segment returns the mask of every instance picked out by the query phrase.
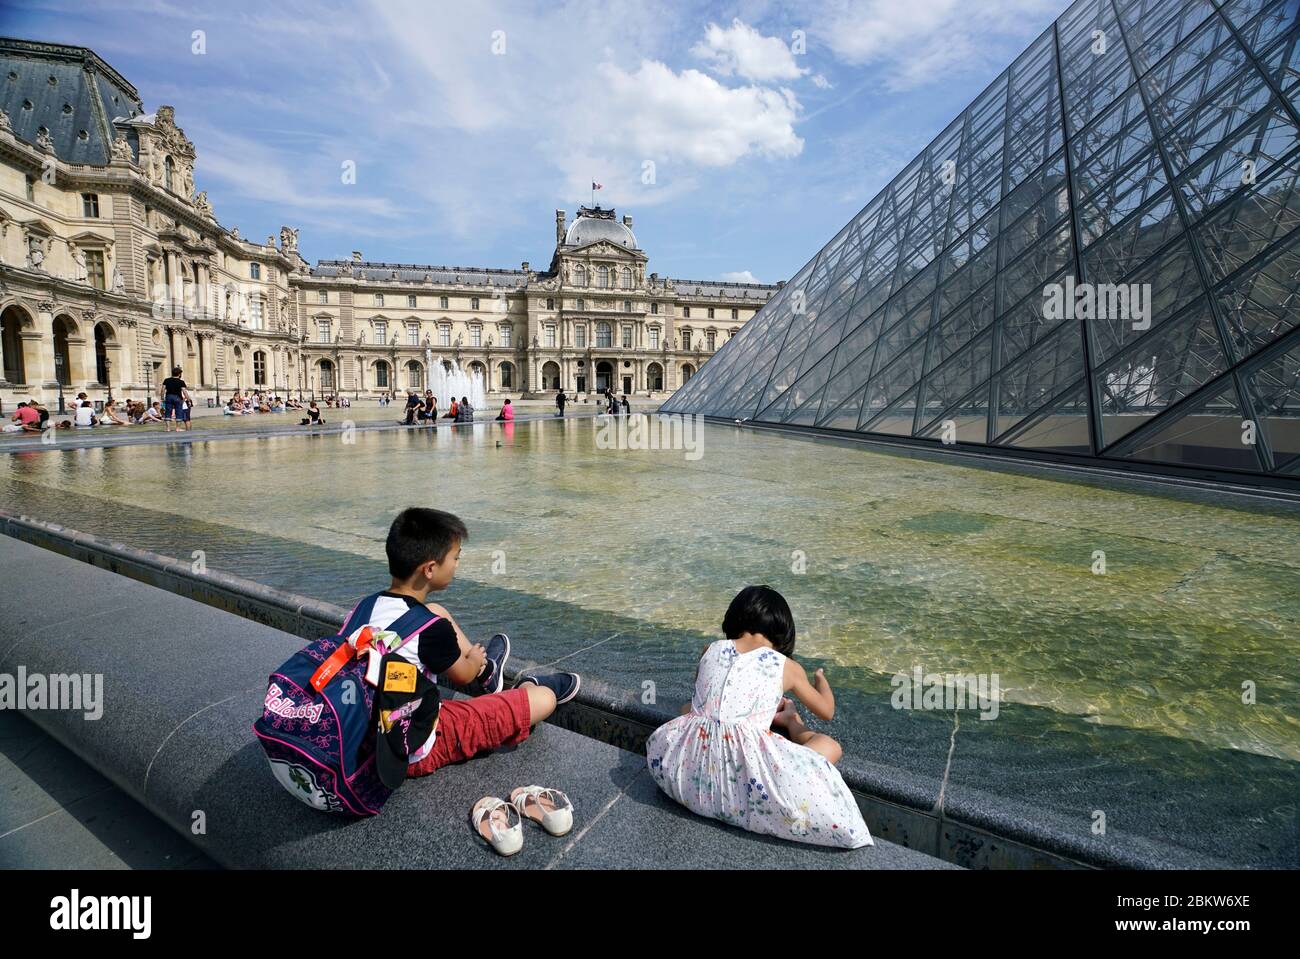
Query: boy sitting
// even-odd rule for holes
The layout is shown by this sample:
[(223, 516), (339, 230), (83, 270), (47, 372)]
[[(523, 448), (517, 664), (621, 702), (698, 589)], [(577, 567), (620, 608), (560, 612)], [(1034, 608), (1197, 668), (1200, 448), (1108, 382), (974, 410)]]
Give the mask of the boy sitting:
[(557, 706), (576, 697), (581, 679), (575, 672), (520, 677), (514, 688), (503, 692), (505, 663), (510, 653), (510, 640), (503, 634), (494, 635), (486, 646), (471, 644), (444, 607), (426, 601), (429, 593), (447, 589), (455, 575), (467, 530), (460, 518), (440, 510), (412, 507), (400, 512), (391, 525), (385, 546), (391, 577), (390, 588), (362, 602), (357, 611), (369, 610), (365, 620), (348, 621), (348, 633), (367, 623), (378, 630), (387, 627), (412, 608), (424, 605), (440, 618), (396, 652), (430, 679), (438, 677), (477, 698), (467, 701), (441, 702), (436, 685), (424, 695), (419, 711), (420, 721), (406, 742), (406, 776), (424, 776), (441, 767), (505, 745), (515, 745), (527, 739), (532, 727), (550, 715)]

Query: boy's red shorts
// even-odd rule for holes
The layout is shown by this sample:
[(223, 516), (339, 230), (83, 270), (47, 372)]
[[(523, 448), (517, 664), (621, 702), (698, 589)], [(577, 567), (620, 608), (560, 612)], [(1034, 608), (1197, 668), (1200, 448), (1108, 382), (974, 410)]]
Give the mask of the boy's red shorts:
[(466, 760), (482, 752), (523, 742), (530, 734), (530, 706), (526, 689), (513, 689), (468, 700), (443, 701), (440, 706), (435, 743), (429, 754), (408, 768), (408, 777), (426, 776), (444, 765)]

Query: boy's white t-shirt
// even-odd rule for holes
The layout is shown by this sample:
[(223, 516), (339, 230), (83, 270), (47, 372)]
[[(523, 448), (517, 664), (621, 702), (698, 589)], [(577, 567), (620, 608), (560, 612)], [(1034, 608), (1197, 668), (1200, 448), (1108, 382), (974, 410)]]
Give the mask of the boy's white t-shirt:
[[(440, 618), (435, 624), (397, 650), (396, 654), (419, 668), (430, 681), (437, 683), (437, 674), (459, 659), (460, 652), (454, 629), (445, 618)], [(381, 595), (377, 598), (367, 624), (376, 629), (385, 629), (418, 604), (402, 596)], [(416, 763), (427, 756), (436, 741), (437, 730), (436, 723), (425, 743), (408, 755), (408, 765)], [(440, 695), (435, 691), (431, 695)]]

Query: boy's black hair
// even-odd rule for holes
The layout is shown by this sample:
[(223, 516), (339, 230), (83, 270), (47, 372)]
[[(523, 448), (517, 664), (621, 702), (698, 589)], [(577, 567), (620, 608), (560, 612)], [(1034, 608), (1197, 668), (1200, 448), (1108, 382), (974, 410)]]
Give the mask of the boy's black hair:
[(467, 527), (459, 518), (448, 512), (428, 508), (410, 507), (400, 512), (391, 525), (385, 545), (390, 574), (400, 580), (407, 580), (421, 564), (431, 561), (442, 562), (451, 550), (468, 537)]
[(724, 617), (722, 626), (725, 636), (730, 639), (736, 639), (746, 632), (764, 635), (777, 651), (789, 657), (794, 651), (796, 634), (793, 616), (788, 604), (779, 592), (766, 585), (751, 585), (741, 590), (732, 601)]

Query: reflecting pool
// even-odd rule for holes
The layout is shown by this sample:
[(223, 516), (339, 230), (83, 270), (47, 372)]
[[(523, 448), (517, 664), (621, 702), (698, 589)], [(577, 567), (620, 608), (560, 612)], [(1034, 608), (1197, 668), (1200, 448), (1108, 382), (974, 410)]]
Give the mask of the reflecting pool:
[[(728, 601), (746, 583), (769, 582), (790, 600), (800, 633), (795, 658), (826, 667), (841, 706), (830, 730), (846, 743), (846, 764), (882, 764), (947, 782), (952, 798), (965, 787), (1049, 810), (1070, 828), (1088, 829), (1090, 809), (1117, 808), (1118, 829), (1235, 862), (1296, 863), (1300, 754), (1300, 509), (1207, 494), (1177, 496), (887, 454), (851, 445), (708, 425), (698, 459), (677, 451), (605, 450), (590, 419), (451, 429), (235, 439), (188, 444), (13, 454), (0, 458), (0, 501), (8, 508), (183, 558), (200, 549), (210, 566), (342, 604), (384, 583), (383, 538), (394, 512), (409, 504), (456, 511), (471, 529), (457, 581), (443, 600), (470, 629), (509, 627), (520, 656), (587, 671), (638, 694), (648, 688), (672, 704), (687, 697), (700, 647), (716, 636)], [(997, 674), (1002, 709), (996, 722), (962, 718), (954, 741), (952, 712), (927, 715), (890, 708), (890, 677), (919, 667), (927, 673)]]

